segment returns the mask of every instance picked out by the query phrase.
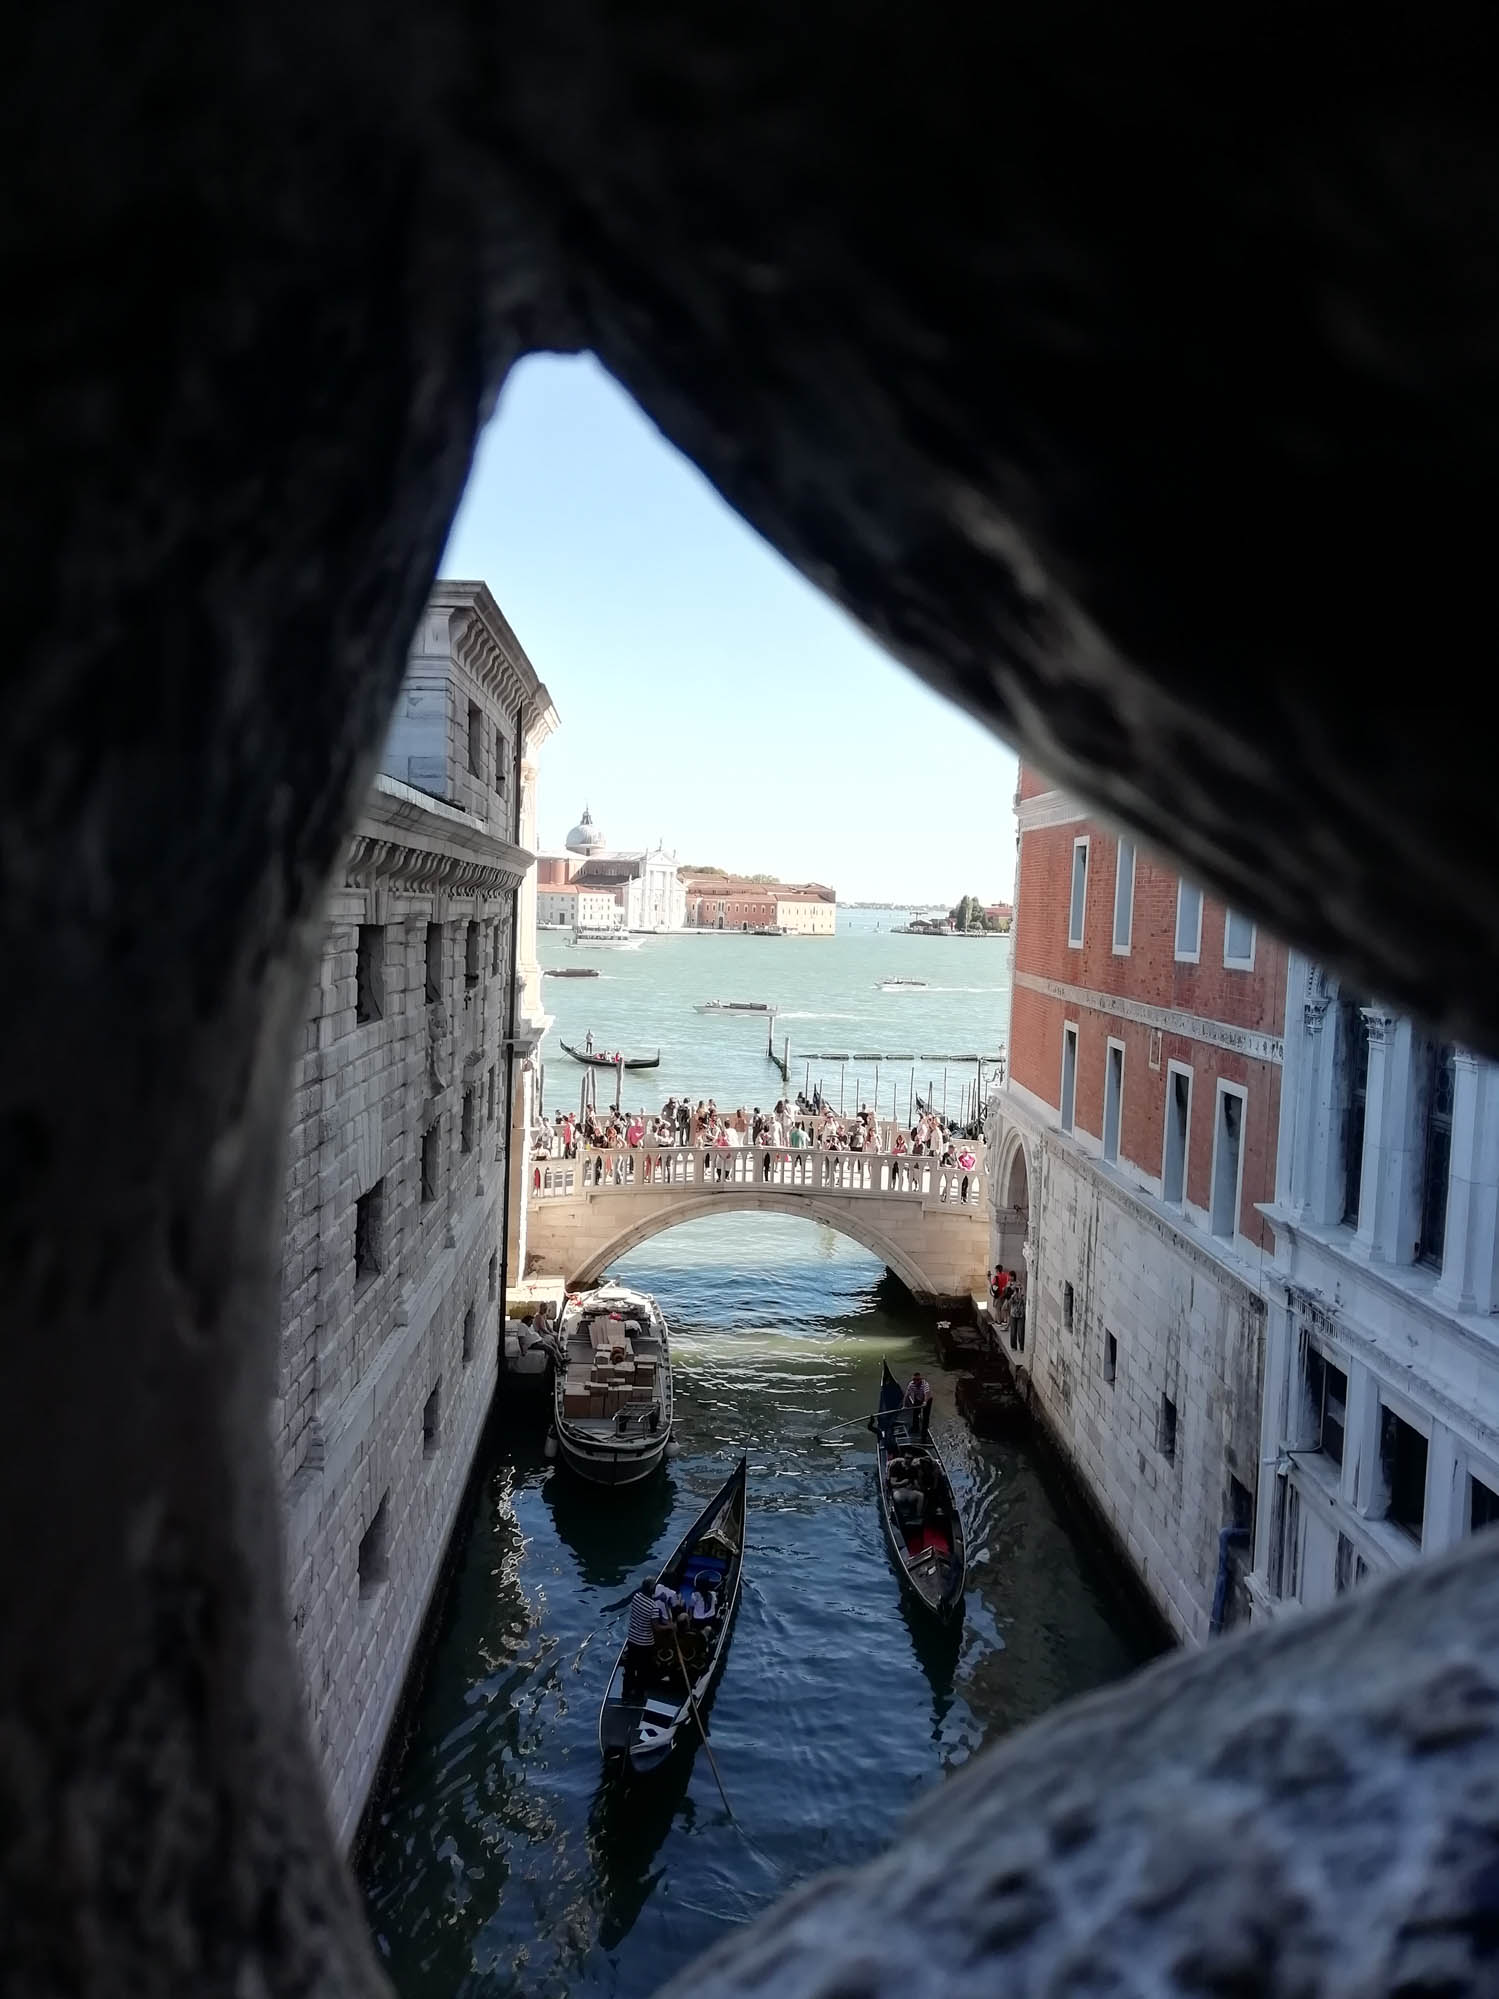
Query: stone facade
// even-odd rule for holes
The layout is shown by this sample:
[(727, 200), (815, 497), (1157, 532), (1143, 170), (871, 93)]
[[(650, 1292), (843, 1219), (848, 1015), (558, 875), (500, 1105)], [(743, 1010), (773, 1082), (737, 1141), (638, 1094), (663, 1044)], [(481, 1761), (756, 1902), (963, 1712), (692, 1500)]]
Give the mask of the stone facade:
[(993, 1260), (1019, 1271), (1026, 1302), (1023, 1326), (1012, 1331), (1010, 1357), (1028, 1395), (1172, 1628), (1182, 1639), (1202, 1639), (1224, 1607), (1245, 1608), (1241, 1585), (1258, 1479), (1261, 1379), (1272, 1239), (1259, 1209), (1273, 1188), (1279, 1115), (1285, 951), (1086, 815), (1079, 804), (1022, 770), (1017, 803), (1019, 839), (1008, 1074), (990, 1114)]
[(1273, 1488), (1260, 1514), (1251, 1587), (1258, 1614), (1325, 1604), (1362, 1579), (1456, 1545), (1499, 1517), (1499, 1068), (1426, 1033), (1294, 954), (1289, 973), (1285, 1088), (1275, 1200), (1268, 1210), (1284, 1302), (1269, 1315), (1262, 1459), (1273, 1472)]
[(352, 1837), (378, 1763), (496, 1384), (507, 1132), (506, 1053), (518, 894), (531, 858), (519, 843), (521, 746), (554, 721), (546, 692), (483, 585), (439, 583), (421, 622), (385, 761), (400, 773), (376, 778), (328, 903), (323, 951), (295, 1072), (285, 1201), (279, 1394), (274, 1409), (275, 1439), (287, 1491), (286, 1572), (312, 1730), (339, 1840)]

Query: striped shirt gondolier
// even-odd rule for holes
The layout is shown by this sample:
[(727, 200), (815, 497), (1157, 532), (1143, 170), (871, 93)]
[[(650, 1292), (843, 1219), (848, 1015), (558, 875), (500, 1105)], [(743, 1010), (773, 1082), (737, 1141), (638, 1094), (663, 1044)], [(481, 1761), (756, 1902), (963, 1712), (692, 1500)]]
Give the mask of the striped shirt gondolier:
[(653, 1598), (644, 1591), (637, 1591), (631, 1599), (627, 1643), (632, 1647), (652, 1648), (654, 1635), (655, 1609)]

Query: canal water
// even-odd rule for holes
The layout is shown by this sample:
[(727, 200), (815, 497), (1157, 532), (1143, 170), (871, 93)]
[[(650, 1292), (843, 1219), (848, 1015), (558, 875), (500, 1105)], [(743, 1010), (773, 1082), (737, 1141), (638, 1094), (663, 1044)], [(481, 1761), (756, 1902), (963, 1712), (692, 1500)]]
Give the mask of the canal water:
[[(686, 1225), (635, 1249), (617, 1272), (656, 1293), (674, 1330), (680, 1457), (635, 1497), (602, 1496), (543, 1459), (541, 1429), (495, 1417), (400, 1766), (374, 1814), (360, 1869), (375, 1939), (401, 1999), (452, 1999), (452, 1995), (644, 1995), (808, 1876), (869, 1859), (892, 1839), (913, 1802), (991, 1742), (1060, 1701), (1130, 1671), (1153, 1640), (1132, 1626), (1058, 1508), (1028, 1447), (975, 1440), (952, 1410), (952, 1382), (934, 1367), (929, 1321), (866, 1253), (809, 1221), (726, 1215)], [(652, 1780), (604, 1783), (597, 1744), (597, 1711), (625, 1630), (628, 1595), (656, 1568), (743, 1450), (750, 1461), (744, 1594), (725, 1671), (706, 1718), (731, 1817), (702, 1748), (690, 1746)], [(965, 1620), (953, 1635), (933, 1631), (903, 1601), (880, 1531), (873, 1486), (873, 1441), (859, 1419), (874, 1406), (882, 1355), (902, 1375), (918, 1364), (935, 1372), (935, 1425), (964, 1508), (972, 1559)]]

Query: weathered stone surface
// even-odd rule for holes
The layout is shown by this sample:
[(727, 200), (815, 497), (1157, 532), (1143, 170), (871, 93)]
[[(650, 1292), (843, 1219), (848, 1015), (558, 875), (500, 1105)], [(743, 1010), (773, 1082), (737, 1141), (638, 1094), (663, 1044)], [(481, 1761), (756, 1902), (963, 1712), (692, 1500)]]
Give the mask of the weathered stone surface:
[[(7, 642), (0, 807), (0, 1299), (0, 1401), (13, 1425), (0, 1465), (0, 1924), (12, 1992), (353, 1992), (378, 1981), (318, 1810), (286, 1627), (268, 1427), (286, 1100), (323, 885), (369, 772), (482, 417), (519, 351), (590, 342), (738, 507), (917, 668), (1014, 733), (1055, 775), (1144, 828), (1234, 899), (1395, 1000), (1499, 1049), (1498, 894), (1489, 736), (1462, 721), (1463, 671), (1485, 629), (1497, 473), (1494, 230), (1499, 188), (1489, 17), (1438, 5), (1406, 25), (1332, 9), (1201, 15), (1166, 48), (1119, 10), (696, 9), (565, 0), (541, 10), (303, 0), (123, 13), (67, 0), (34, 14), (0, 71), (4, 270), (0, 605)], [(1056, 1976), (1080, 1990), (1111, 1962), (1117, 1987), (1297, 1988), (1341, 1946), (1350, 1986), (1407, 1991), (1492, 1942), (1492, 1739), (1418, 1753), (1367, 1718), (1377, 1690), (1415, 1702), (1414, 1662), (1492, 1658), (1499, 1556), (1476, 1553), (1458, 1586), (1412, 1578), (1322, 1626), (1209, 1657), (1121, 1699), (1171, 1708), (1121, 1735), (1086, 1713), (1007, 1751), (962, 1878), (995, 1906), (994, 1961), (1069, 1932)], [(1349, 1762), (1348, 1810), (1325, 1815), (1205, 1774), (1232, 1717), (1259, 1702), (1331, 1732)], [(889, 1924), (905, 1860), (875, 1928), (843, 1887), (816, 1893), (782, 1936), (790, 1980), (920, 1981), (914, 1939)], [(1089, 1898), (1017, 1846), (1049, 1764), (1054, 1852), (1093, 1856)], [(1204, 1854), (1201, 1888), (1142, 1900), (1167, 1839)], [(1116, 1852), (1077, 1832), (1088, 1816), (1123, 1827), (1152, 1784), (1162, 1804)], [(979, 1927), (953, 1920), (940, 1949), (978, 1950)]]
[(1373, 1994), (1490, 1992), (1499, 1940), (1499, 1790), (1494, 1781), (1499, 1602), (1484, 1577), (1494, 1558), (1481, 1546), (1361, 1592), (1341, 1611), (1167, 1661), (1036, 1724), (945, 1784), (913, 1814), (901, 1844), (863, 1871), (826, 1877), (801, 1890), (665, 1987), (664, 1999), (766, 1995), (794, 1999), (855, 1990), (874, 1999), (957, 1999), (1002, 1994)]

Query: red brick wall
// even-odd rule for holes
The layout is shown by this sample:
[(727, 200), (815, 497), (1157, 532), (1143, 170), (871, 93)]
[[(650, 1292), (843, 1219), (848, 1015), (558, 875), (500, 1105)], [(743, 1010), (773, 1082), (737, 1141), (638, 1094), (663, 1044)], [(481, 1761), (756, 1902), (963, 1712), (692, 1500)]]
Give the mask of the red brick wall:
[[(1137, 852), (1131, 952), (1117, 957), (1112, 948), (1117, 840), (1094, 822), (1080, 820), (1023, 834), (1019, 861), (1016, 970), (1099, 994), (1097, 1006), (1055, 998), (1015, 985), (1009, 1061), (1015, 1082), (1055, 1109), (1059, 1107), (1063, 1022), (1079, 1026), (1075, 1124), (1096, 1137), (1102, 1132), (1106, 1048), (1110, 1036), (1125, 1045), (1121, 1156), (1145, 1174), (1161, 1175), (1168, 1063), (1174, 1059), (1193, 1070), (1187, 1177), (1189, 1202), (1209, 1206), (1218, 1079), (1247, 1087), (1240, 1233), (1269, 1249), (1271, 1240), (1255, 1206), (1273, 1196), (1280, 1069), (1186, 1036), (1163, 1033), (1158, 1069), (1149, 1068), (1150, 1028), (1122, 1020), (1106, 1006), (1111, 994), (1276, 1035), (1283, 1030), (1286, 956), (1283, 944), (1257, 931), (1253, 969), (1239, 972), (1222, 966), (1225, 907), (1204, 897), (1199, 964), (1175, 961), (1177, 872)], [(1067, 944), (1074, 839), (1085, 834), (1090, 842), (1083, 947), (1074, 951)]]
[(1052, 781), (1045, 777), (1032, 766), (1022, 763), (1019, 768), (1017, 789), (1018, 797), (1023, 800), (1040, 795), (1053, 789)]

